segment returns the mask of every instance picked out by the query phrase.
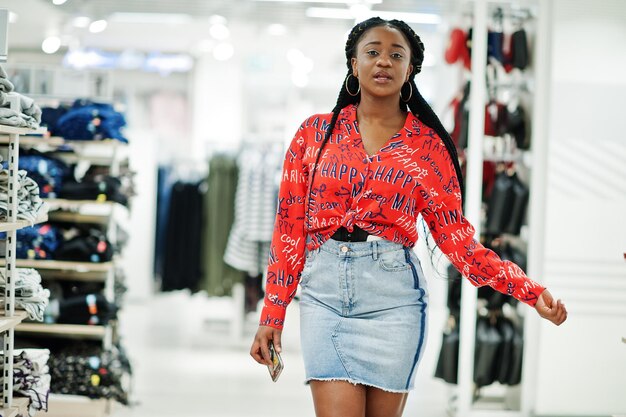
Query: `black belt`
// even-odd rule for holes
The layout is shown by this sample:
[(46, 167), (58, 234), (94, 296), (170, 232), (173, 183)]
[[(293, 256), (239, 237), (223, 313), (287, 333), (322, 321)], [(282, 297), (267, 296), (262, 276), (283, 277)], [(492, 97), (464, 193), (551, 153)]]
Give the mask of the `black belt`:
[(352, 232), (348, 231), (345, 227), (341, 227), (330, 237), (334, 240), (348, 242), (365, 242), (370, 234), (355, 225)]

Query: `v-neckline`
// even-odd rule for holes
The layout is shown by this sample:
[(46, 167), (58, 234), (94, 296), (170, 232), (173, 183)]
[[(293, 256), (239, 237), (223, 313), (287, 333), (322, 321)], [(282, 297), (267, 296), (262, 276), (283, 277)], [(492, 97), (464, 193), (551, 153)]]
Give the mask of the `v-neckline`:
[(388, 146), (393, 140), (401, 136), (403, 131), (405, 130), (409, 121), (411, 112), (407, 111), (406, 115), (405, 120), (402, 127), (396, 132), (387, 139), (382, 145), (374, 154), (370, 155), (365, 148), (365, 146), (361, 132), (357, 116), (357, 106), (354, 106), (353, 110), (354, 118), (354, 124), (359, 140), (360, 145), (360, 149), (370, 161), (378, 157), (381, 152), (381, 150)]

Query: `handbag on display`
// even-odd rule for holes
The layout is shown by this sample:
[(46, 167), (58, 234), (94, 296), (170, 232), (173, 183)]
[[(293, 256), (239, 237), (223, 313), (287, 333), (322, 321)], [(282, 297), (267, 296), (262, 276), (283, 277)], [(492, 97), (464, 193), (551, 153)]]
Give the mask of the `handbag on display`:
[(512, 205), (513, 189), (512, 182), (509, 176), (506, 172), (502, 171), (496, 177), (491, 195), (489, 201), (487, 209), (487, 217), (485, 229), (485, 233), (497, 235), (502, 233), (506, 224), (510, 220), (509, 216), (511, 212)]
[(479, 387), (490, 385), (497, 379), (497, 369), (498, 357), (502, 341), (502, 337), (495, 324), (495, 320), (490, 317), (479, 317), (477, 321), (476, 330), (475, 358), (474, 365), (474, 383)]
[(519, 29), (512, 34), (511, 41), (512, 63), (514, 67), (523, 70), (529, 65), (529, 58), (528, 45), (526, 33), (524, 29)]
[(515, 172), (514, 174), (510, 176), (511, 187), (510, 196), (511, 200), (510, 207), (510, 215), (508, 221), (503, 229), (503, 232), (515, 235), (519, 235), (525, 216), (529, 198), (529, 189), (519, 178)]
[(457, 384), (458, 380), (458, 368), (459, 346), (460, 341), (458, 320), (456, 320), (453, 316), (449, 316), (447, 327), (443, 334), (442, 344), (438, 360), (435, 371), (435, 377), (441, 379), (450, 384)]

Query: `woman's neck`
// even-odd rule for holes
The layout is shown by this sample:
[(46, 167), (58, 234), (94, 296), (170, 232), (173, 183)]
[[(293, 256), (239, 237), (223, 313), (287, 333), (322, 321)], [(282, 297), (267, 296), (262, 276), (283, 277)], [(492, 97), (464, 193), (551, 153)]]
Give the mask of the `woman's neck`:
[(398, 102), (398, 98), (390, 97), (392, 98), (379, 99), (375, 99), (362, 96), (358, 106), (357, 112), (358, 118), (362, 120), (364, 119), (370, 121), (374, 120), (389, 121), (398, 118), (402, 118), (406, 117), (405, 113), (400, 110)]

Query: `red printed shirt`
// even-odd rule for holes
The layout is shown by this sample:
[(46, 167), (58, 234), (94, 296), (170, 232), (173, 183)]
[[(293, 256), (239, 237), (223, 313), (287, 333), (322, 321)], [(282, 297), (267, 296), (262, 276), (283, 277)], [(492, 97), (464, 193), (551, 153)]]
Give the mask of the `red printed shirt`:
[[(532, 306), (544, 288), (527, 277), (516, 264), (501, 259), (474, 239), (474, 229), (462, 215), (460, 189), (450, 156), (443, 142), (434, 131), (409, 112), (403, 127), (373, 157), (366, 154), (359, 132), (355, 105), (349, 105), (341, 111), (334, 130), (319, 160), (311, 192), (311, 202), (307, 201), (309, 178), (332, 114), (313, 115), (304, 121), (293, 139), (285, 157), (274, 233), (270, 249), (265, 301), (259, 324), (279, 328), (283, 326), (286, 307), (294, 297), (304, 264), (306, 246), (310, 250), (319, 247), (341, 226), (351, 229), (357, 226), (372, 234), (413, 248), (418, 238), (416, 219), (421, 213), (439, 247), (459, 271), (475, 286), (487, 285)], [(308, 221), (306, 210), (309, 203)]]

